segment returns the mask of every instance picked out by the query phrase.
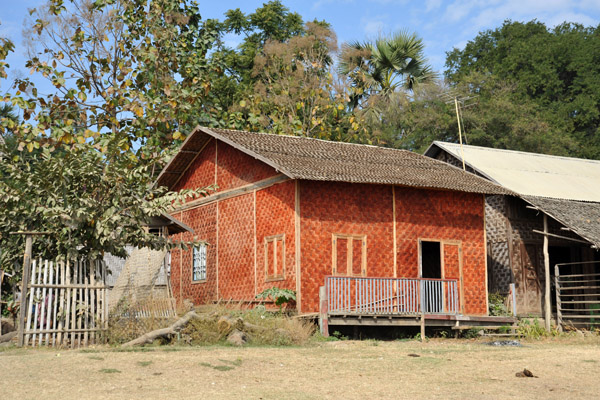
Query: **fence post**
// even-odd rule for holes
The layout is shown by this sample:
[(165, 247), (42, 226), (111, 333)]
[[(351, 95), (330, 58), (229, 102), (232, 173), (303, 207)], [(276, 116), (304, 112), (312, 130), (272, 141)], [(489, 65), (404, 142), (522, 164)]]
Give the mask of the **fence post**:
[(28, 307), (27, 301), (28, 297), (27, 295), (30, 276), (30, 272), (32, 251), (32, 234), (26, 234), (25, 250), (23, 260), (23, 270), (22, 277), (21, 292), (18, 335), (18, 346), (21, 347), (24, 345), (24, 340), (25, 320)]
[(557, 312), (557, 327), (560, 333), (561, 332), (563, 331), (562, 323), (561, 300), (560, 291), (559, 270), (559, 266), (555, 264), (554, 270), (555, 268), (555, 273), (554, 277), (555, 283), (556, 308)]
[(421, 332), (421, 341), (423, 342), (425, 339), (425, 296), (423, 284), (423, 279), (419, 279), (420, 295), (421, 320), (420, 328)]
[(320, 306), (319, 319), (319, 325), (320, 331), (323, 337), (329, 337), (328, 322), (328, 302), (326, 286), (321, 286), (319, 289), (319, 302)]

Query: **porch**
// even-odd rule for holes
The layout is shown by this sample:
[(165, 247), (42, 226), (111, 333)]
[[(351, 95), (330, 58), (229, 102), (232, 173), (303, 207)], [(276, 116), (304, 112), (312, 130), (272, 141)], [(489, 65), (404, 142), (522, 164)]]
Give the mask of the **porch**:
[(330, 326), (393, 326), (402, 327), (421, 326), (422, 331), (427, 327), (445, 327), (457, 330), (474, 328), (495, 329), (501, 326), (516, 324), (516, 319), (512, 317), (480, 316), (468, 316), (462, 314), (463, 307), (461, 303), (460, 286), (456, 279), (393, 278), (347, 277), (329, 276), (325, 278), (325, 285), (320, 288), (320, 305), (319, 322), (322, 334), (327, 337)]

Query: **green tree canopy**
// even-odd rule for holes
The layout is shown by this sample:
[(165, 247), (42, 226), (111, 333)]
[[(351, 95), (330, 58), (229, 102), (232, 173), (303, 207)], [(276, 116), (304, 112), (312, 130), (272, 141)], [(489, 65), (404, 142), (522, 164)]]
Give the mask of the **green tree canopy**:
[(381, 37), (373, 42), (352, 42), (344, 45), (339, 66), (340, 73), (349, 78), (352, 86), (351, 103), (352, 107), (356, 108), (362, 99), (376, 94), (386, 96), (400, 89), (412, 91), (417, 85), (431, 81), (435, 76), (423, 53), (424, 47), (423, 41), (414, 33), (401, 31), (389, 37)]
[(534, 20), (526, 23), (507, 21), (499, 28), (482, 32), (465, 46), (464, 50), (455, 49), (447, 53), (446, 76), (451, 85), (457, 85), (474, 72), (493, 76), (497, 80), (507, 81), (513, 88), (515, 101), (532, 101), (539, 106), (539, 111), (548, 124), (579, 146), (564, 148), (570, 155), (600, 159), (600, 29), (596, 27), (585, 27), (578, 24), (564, 23), (550, 30), (542, 23)]

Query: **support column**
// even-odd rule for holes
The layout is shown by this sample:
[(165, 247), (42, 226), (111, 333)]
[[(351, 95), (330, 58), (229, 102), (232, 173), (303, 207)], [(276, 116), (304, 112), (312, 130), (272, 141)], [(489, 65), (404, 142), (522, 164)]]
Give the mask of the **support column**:
[(543, 217), (544, 234), (543, 249), (544, 260), (545, 274), (545, 303), (544, 307), (545, 319), (545, 325), (546, 331), (550, 332), (551, 328), (551, 311), (550, 288), (550, 267), (548, 245), (548, 225), (547, 216), (544, 212)]

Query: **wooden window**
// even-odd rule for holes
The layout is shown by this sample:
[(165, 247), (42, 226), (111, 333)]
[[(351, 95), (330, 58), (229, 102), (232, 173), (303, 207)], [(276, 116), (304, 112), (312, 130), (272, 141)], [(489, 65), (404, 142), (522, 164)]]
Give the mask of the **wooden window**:
[(265, 275), (266, 281), (283, 280), (285, 276), (285, 234), (281, 234), (279, 235), (270, 236), (264, 238), (265, 266)]
[(367, 276), (366, 258), (367, 254), (366, 235), (338, 234), (333, 234), (332, 239), (332, 271), (333, 275), (344, 276)]
[(196, 282), (199, 281), (205, 281), (207, 276), (207, 272), (206, 268), (207, 262), (207, 248), (205, 244), (202, 244), (193, 248), (193, 255), (192, 276), (192, 280)]

